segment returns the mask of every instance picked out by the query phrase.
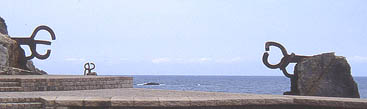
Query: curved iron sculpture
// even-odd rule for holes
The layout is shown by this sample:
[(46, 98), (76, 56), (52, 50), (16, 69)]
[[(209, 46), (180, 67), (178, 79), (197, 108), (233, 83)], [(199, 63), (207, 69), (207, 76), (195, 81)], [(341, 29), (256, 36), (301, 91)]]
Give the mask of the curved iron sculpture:
[[(265, 52), (262, 59), (263, 62), (268, 68), (275, 69), (279, 68), (283, 73), (286, 77), (290, 78), (291, 82), (291, 91), (289, 92), (284, 92), (284, 95), (299, 95), (299, 91), (297, 87), (297, 81), (298, 79), (297, 72), (294, 71), (293, 75), (287, 72), (286, 67), (291, 63), (297, 63), (301, 61), (302, 59), (310, 57), (308, 56), (295, 55), (294, 53), (288, 54), (288, 53), (284, 46), (276, 42), (271, 42), (271, 41), (265, 43)], [(270, 51), (270, 46), (273, 46), (278, 47), (281, 51), (283, 55), (282, 59), (281, 60), (278, 64), (270, 64), (268, 61), (269, 54), (268, 51)]]
[(10, 38), (16, 41), (19, 45), (28, 45), (32, 54), (30, 56), (26, 56), (26, 59), (29, 60), (34, 58), (35, 57), (39, 59), (47, 59), (50, 55), (51, 51), (49, 48), (46, 53), (47, 54), (42, 55), (37, 52), (36, 47), (37, 44), (51, 45), (51, 41), (37, 40), (34, 39), (39, 31), (41, 30), (45, 30), (49, 32), (51, 36), (52, 40), (54, 40), (56, 39), (55, 34), (51, 28), (47, 26), (43, 25), (42, 25), (40, 26), (39, 26), (35, 29), (30, 37), (22, 38), (24, 37), (20, 37)]
[[(88, 63), (90, 62), (86, 63), (85, 62), (84, 67), (85, 71), (84, 69), (84, 75), (96, 75), (96, 73), (95, 72), (91, 72), (94, 68), (95, 70), (95, 64), (93, 63)], [(91, 66), (92, 66), (92, 67), (91, 68)]]

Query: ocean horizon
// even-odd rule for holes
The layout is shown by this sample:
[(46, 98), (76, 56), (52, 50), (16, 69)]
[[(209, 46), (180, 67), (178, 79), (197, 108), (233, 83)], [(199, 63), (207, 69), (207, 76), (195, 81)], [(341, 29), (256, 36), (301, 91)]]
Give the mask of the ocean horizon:
[[(133, 77), (133, 88), (139, 88), (162, 89), (169, 90), (192, 91), (220, 92), (235, 93), (261, 94), (283, 95), (283, 92), (290, 91), (290, 81), (288, 77), (282, 76), (245, 76), (223, 75), (123, 75)], [(358, 86), (359, 92), (361, 98), (367, 98), (367, 77), (363, 76), (357, 76), (353, 77)], [(161, 85), (143, 85), (147, 83), (158, 83)]]

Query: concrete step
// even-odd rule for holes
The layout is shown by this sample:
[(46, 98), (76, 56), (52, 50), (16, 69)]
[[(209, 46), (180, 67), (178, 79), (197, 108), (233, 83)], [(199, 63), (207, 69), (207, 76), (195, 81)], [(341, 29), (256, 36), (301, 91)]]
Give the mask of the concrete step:
[(0, 78), (0, 82), (19, 82), (19, 79), (13, 78), (2, 78), (1, 80)]
[(40, 102), (41, 99), (39, 98), (18, 98), (4, 97), (5, 98), (0, 98), (0, 103), (17, 103), (32, 102)]
[(0, 82), (0, 87), (19, 87), (20, 85), (20, 83), (18, 82)]
[(0, 103), (0, 109), (38, 109), (42, 108), (42, 103), (38, 102), (27, 102), (25, 103)]
[(0, 87), (0, 92), (13, 92), (22, 91), (22, 87)]

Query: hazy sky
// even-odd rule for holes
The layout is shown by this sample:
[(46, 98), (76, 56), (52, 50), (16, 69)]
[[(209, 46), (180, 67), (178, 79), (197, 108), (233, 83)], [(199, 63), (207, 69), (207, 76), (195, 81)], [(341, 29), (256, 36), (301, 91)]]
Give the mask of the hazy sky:
[[(270, 75), (284, 75), (278, 70), (271, 70), (264, 66), (261, 60), (264, 49), (264, 42), (269, 41), (277, 41), (284, 45), (289, 52), (305, 55), (314, 55), (326, 52), (336, 52), (336, 55), (345, 56), (351, 65), (353, 76), (366, 76), (367, 54), (365, 43), (367, 42), (367, 0), (128, 0), (2, 0), (1, 4), (0, 16), (5, 19), (8, 26), (9, 36), (25, 36), (30, 35), (35, 27), (42, 24), (48, 25), (55, 31), (57, 39), (52, 42), (52, 46), (45, 46), (39, 45), (39, 53), (45, 53), (46, 48), (52, 49), (51, 57), (46, 60), (33, 59), (36, 66), (46, 71), (50, 74), (66, 74), (83, 75), (83, 64), (90, 61), (96, 64), (96, 71), (101, 75)], [(272, 49), (270, 56), (272, 63), (277, 63), (281, 58), (279, 49)], [(45, 31), (41, 33), (36, 39), (50, 40)]]

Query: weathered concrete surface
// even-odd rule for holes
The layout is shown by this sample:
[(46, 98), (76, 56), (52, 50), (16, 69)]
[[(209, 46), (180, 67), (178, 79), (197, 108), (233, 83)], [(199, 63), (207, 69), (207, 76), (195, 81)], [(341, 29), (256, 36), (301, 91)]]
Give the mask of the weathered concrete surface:
[(40, 98), (0, 98), (0, 109), (39, 109), (43, 107), (41, 101), (40, 103)]
[(345, 58), (341, 56), (337, 56), (333, 53), (323, 53), (325, 54), (316, 55), (309, 58), (305, 58), (302, 62), (297, 63), (295, 70), (298, 74), (298, 88), (300, 92), (300, 95), (309, 96), (317, 96), (338, 97), (343, 97), (360, 98), (357, 85), (353, 79), (352, 74), (351, 76), (350, 66)]
[(300, 96), (269, 95), (247, 94), (226, 93), (212, 92), (184, 91), (161, 90), (151, 89), (127, 88), (120, 89), (111, 89), (91, 90), (69, 91), (56, 91), (34, 92), (0, 92), (0, 103), (5, 100), (4, 98), (39, 98), (44, 107), (54, 108), (58, 107), (62, 107), (66, 108), (71, 107), (94, 107), (113, 108), (140, 107), (149, 108), (170, 107), (195, 108), (205, 107), (205, 109), (218, 108), (222, 109), (233, 108), (240, 109), (244, 107), (253, 107), (250, 109), (289, 109), (298, 108), (305, 109), (309, 108), (316, 109), (364, 109), (367, 105), (367, 99), (348, 98), (328, 97)]

